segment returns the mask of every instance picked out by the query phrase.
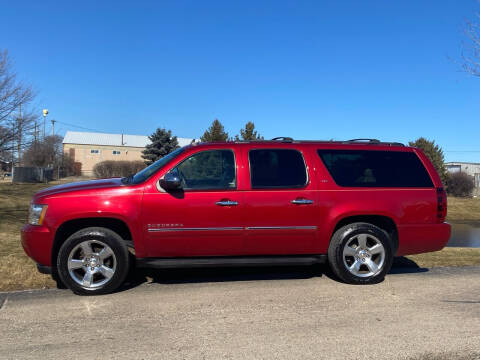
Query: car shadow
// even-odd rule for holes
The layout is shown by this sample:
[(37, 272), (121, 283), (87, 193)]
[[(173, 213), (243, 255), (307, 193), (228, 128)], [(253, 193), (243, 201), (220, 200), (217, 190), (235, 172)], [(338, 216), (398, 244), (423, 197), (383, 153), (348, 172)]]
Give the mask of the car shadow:
[[(142, 268), (132, 268), (125, 282), (116, 292), (120, 292), (131, 289), (146, 283), (171, 284), (175, 284), (220, 282), (232, 282), (266, 280), (290, 280), (307, 279), (324, 276), (335, 281), (341, 282), (332, 272), (327, 264), (320, 264), (309, 266), (277, 266), (235, 267), (202, 268), (186, 269), (164, 269)], [(404, 257), (395, 258), (389, 274), (402, 274), (427, 272), (428, 268), (422, 268), (412, 260)]]
[(320, 277), (326, 273), (326, 268), (322, 265), (315, 265), (311, 266), (282, 266), (234, 267), (203, 268), (187, 269), (154, 269), (134, 268), (129, 274), (124, 284), (118, 291), (122, 291), (130, 289), (146, 283), (173, 284), (196, 283), (221, 282), (233, 282), (263, 280), (290, 280), (307, 279), (315, 277)]
[(392, 267), (389, 273), (390, 274), (398, 274), (419, 273), (428, 272), (429, 270), (428, 268), (424, 268), (419, 266), (417, 263), (412, 260), (405, 257), (395, 257), (394, 260)]

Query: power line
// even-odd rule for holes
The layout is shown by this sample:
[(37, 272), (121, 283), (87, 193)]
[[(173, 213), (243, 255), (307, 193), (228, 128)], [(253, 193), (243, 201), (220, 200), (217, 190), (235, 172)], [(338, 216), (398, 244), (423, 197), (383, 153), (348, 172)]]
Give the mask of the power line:
[(108, 132), (95, 129), (84, 127), (68, 123), (61, 121), (56, 120), (57, 123), (61, 123), (61, 124), (77, 128), (81, 129), (86, 130), (97, 132), (104, 133), (108, 133)]

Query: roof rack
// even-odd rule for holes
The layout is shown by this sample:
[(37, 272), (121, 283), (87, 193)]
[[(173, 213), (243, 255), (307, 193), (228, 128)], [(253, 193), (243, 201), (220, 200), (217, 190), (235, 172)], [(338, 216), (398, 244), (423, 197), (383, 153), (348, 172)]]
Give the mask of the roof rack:
[[(313, 142), (335, 143), (342, 144), (366, 144), (364, 145), (370, 144), (374, 145), (379, 144), (377, 145), (398, 146), (406, 146), (402, 143), (398, 142), (383, 142), (377, 139), (371, 138), (359, 138), (355, 139), (352, 139), (344, 141), (340, 140), (298, 140), (298, 142), (306, 142), (308, 143)], [(271, 140), (280, 140), (288, 142), (297, 142), (289, 137), (278, 137)]]
[(272, 138), (271, 141), (278, 141), (289, 142), (293, 142), (294, 140), (293, 138), (289, 137), (274, 137), (276, 138)]
[(399, 142), (384, 142), (377, 139), (363, 138), (354, 139), (346, 140), (295, 140), (290, 137), (285, 137), (275, 137), (270, 140), (235, 140), (236, 143), (266, 142), (274, 142), (297, 143), (320, 143), (343, 144), (370, 145), (376, 145), (397, 146), (404, 147), (405, 145)]
[(402, 143), (398, 142), (384, 142), (377, 139), (361, 138), (357, 139), (353, 139), (345, 141), (332, 141), (334, 142), (346, 144), (354, 144), (352, 143), (359, 144), (368, 144), (377, 145), (398, 146), (406, 146)]
[(351, 139), (346, 141), (347, 142), (360, 142), (377, 143), (381, 143), (381, 141), (377, 139), (363, 138), (359, 138), (355, 139)]

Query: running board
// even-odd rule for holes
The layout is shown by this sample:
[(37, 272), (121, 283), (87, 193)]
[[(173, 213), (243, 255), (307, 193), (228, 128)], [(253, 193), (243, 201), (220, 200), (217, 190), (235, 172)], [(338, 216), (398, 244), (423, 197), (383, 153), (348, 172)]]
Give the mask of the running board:
[(327, 255), (295, 255), (293, 256), (245, 256), (223, 257), (201, 257), (179, 258), (142, 258), (136, 259), (136, 266), (144, 268), (159, 268), (163, 269), (174, 268), (187, 268), (220, 267), (275, 266), (287, 266), (310, 265), (326, 263)]

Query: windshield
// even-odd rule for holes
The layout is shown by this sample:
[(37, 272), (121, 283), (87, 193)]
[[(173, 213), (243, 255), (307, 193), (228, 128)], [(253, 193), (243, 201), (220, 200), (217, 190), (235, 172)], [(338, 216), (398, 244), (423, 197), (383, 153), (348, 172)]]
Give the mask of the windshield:
[(159, 170), (184, 151), (186, 149), (183, 147), (178, 149), (163, 157), (144, 169), (139, 172), (129, 179), (128, 183), (137, 184), (142, 183)]

